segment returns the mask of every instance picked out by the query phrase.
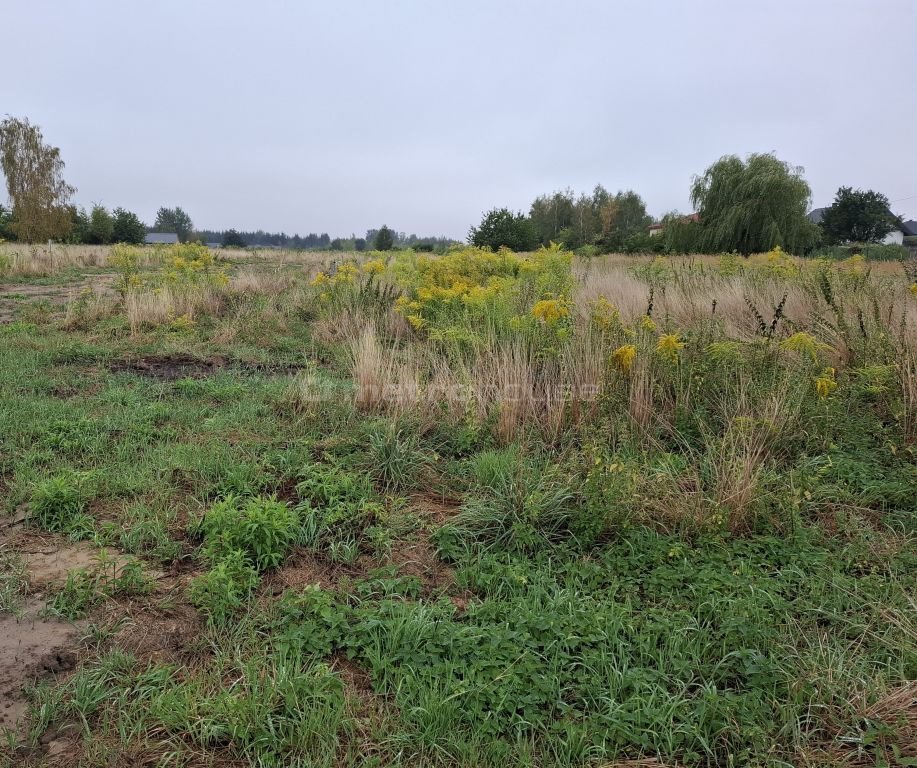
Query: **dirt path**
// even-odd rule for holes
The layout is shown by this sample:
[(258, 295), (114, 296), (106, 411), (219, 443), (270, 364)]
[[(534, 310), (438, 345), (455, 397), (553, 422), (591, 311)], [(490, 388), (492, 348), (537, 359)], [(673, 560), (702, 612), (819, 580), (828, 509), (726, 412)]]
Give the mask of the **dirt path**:
[(111, 295), (116, 293), (114, 286), (118, 276), (116, 273), (100, 273), (96, 274), (85, 274), (77, 281), (59, 284), (14, 283), (0, 284), (0, 323), (9, 323), (15, 321), (17, 312), (23, 305), (47, 302), (55, 308), (63, 307), (87, 288), (91, 288), (97, 293)]

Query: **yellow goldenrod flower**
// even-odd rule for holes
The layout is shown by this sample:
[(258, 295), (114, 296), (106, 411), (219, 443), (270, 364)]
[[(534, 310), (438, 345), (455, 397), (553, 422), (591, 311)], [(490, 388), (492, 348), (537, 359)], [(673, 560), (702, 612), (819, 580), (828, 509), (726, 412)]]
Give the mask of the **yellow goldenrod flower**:
[(325, 284), (329, 281), (328, 275), (324, 272), (320, 270), (313, 278), (310, 282), (310, 286), (316, 287), (321, 286)]
[(384, 272), (385, 268), (385, 262), (381, 259), (374, 259), (366, 262), (362, 268), (363, 272), (368, 274), (375, 275)]
[(679, 351), (684, 348), (685, 344), (679, 340), (678, 334), (667, 334), (660, 337), (656, 346), (656, 351), (671, 360), (677, 360)]
[(914, 283), (910, 285), (910, 293), (915, 296), (917, 296), (917, 282)]
[(532, 308), (532, 314), (535, 318), (544, 322), (548, 325), (552, 325), (561, 319), (569, 316), (569, 311), (562, 301), (557, 299), (539, 300)]
[(835, 372), (834, 368), (826, 368), (820, 376), (815, 378), (815, 384), (816, 392), (819, 398), (825, 399), (837, 389), (837, 383), (835, 379)]
[(656, 330), (656, 325), (653, 319), (648, 315), (644, 315), (641, 319), (640, 324), (640, 328), (644, 330), (652, 332)]
[(616, 349), (612, 354), (612, 359), (616, 365), (621, 371), (626, 373), (631, 370), (637, 351), (635, 345), (627, 344)]
[(780, 347), (785, 350), (793, 352), (808, 357), (813, 361), (817, 360), (819, 352), (828, 348), (827, 345), (818, 342), (814, 337), (807, 333), (801, 331), (794, 334), (780, 342)]

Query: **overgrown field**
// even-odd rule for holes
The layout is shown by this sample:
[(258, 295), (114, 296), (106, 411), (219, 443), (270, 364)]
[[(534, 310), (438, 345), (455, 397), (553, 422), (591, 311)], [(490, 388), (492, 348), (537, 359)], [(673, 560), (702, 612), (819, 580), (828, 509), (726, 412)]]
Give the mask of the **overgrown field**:
[(0, 716), (5, 717), (0, 766), (154, 766), (904, 766), (917, 764), (917, 275), (907, 264), (794, 260), (779, 251), (752, 257), (574, 259), (559, 248), (524, 254), (455, 249), (440, 257), (406, 252), (292, 258), (213, 253), (193, 245), (155, 251), (117, 246), (91, 257), (65, 253), (55, 265), (26, 250), (0, 257), (0, 465)]

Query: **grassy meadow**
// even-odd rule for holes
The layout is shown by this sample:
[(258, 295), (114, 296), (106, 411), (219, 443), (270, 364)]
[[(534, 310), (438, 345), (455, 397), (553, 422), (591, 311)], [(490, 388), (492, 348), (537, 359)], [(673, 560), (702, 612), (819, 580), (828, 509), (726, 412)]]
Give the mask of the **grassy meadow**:
[(0, 247), (0, 631), (36, 644), (29, 665), (0, 639), (0, 698), (12, 701), (0, 744), (0, 766), (180, 766), (745, 767), (917, 765), (917, 273), (908, 263), (799, 260), (778, 251), (752, 256), (577, 258), (557, 247), (524, 254), (456, 248), (440, 256), (409, 251), (359, 254), (211, 251), (203, 247)]

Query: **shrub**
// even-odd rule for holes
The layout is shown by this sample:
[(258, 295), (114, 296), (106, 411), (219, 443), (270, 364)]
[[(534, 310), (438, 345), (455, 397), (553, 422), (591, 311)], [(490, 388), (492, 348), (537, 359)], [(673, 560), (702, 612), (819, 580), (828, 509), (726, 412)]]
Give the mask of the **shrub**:
[(216, 624), (224, 624), (243, 607), (259, 581), (258, 573), (245, 551), (236, 549), (222, 552), (210, 570), (195, 579), (191, 584), (190, 597), (192, 602), (207, 613), (210, 622)]
[(237, 551), (244, 552), (258, 572), (279, 566), (299, 533), (299, 521), (296, 512), (285, 503), (272, 498), (257, 497), (244, 499), (230, 495), (213, 506), (200, 523), (199, 528), (205, 539), (205, 553), (210, 562), (217, 563), (227, 554)]
[(303, 538), (314, 545), (325, 543), (343, 556), (336, 559), (352, 559), (347, 553), (355, 556), (356, 539), (366, 527), (382, 514), (382, 506), (373, 499), (373, 489), (368, 477), (343, 470), (334, 466), (314, 463), (306, 465), (299, 474), (300, 480), (296, 489), (301, 502), (298, 508), (303, 518)]
[(508, 248), (514, 251), (530, 251), (538, 246), (538, 238), (536, 230), (530, 219), (520, 212), (514, 213), (506, 208), (499, 208), (485, 213), (478, 227), (472, 227), (469, 233), (468, 241), (471, 245), (481, 248), (485, 248), (495, 251), (501, 248)]

